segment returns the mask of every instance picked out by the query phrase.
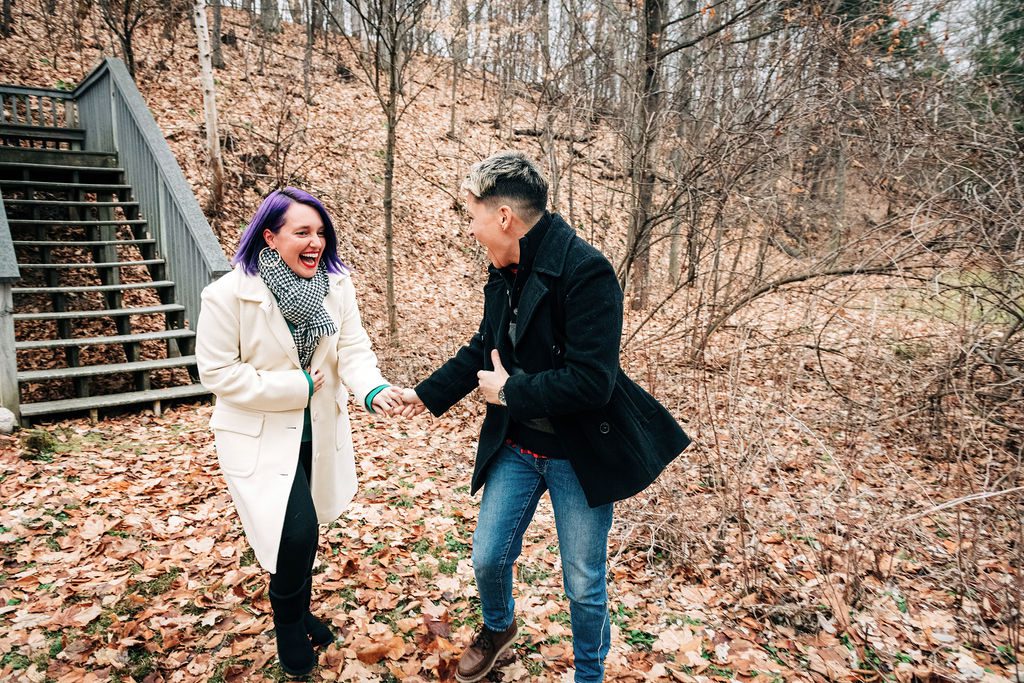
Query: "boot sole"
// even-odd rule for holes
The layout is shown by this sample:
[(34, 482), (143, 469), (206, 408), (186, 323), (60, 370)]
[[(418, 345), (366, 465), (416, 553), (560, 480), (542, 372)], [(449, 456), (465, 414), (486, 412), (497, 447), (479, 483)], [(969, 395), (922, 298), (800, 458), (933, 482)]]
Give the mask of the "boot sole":
[(316, 662), (304, 671), (295, 670), (285, 667), (278, 659), (278, 664), (282, 671), (289, 677), (294, 678), (304, 679), (310, 675), (316, 667)]
[(456, 672), (455, 680), (459, 683), (475, 683), (481, 680), (490, 674), (501, 655), (513, 645), (514, 640), (513, 636), (507, 643), (497, 650), (489, 666), (479, 673), (469, 677), (465, 677)]

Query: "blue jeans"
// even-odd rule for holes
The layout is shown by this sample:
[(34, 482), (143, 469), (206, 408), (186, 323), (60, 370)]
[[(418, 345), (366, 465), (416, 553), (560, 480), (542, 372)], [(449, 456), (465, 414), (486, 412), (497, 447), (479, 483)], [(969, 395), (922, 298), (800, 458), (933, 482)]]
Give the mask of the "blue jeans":
[(563, 584), (569, 600), (577, 683), (599, 682), (603, 680), (605, 659), (610, 647), (610, 624), (607, 603), (606, 577), (607, 539), (613, 516), (613, 503), (591, 509), (569, 460), (541, 459), (521, 453), (517, 447), (504, 446), (491, 463), (484, 488), (477, 527), (473, 537), (472, 557), (485, 626), (495, 632), (509, 628), (515, 618), (512, 591), (512, 567), (521, 552), (523, 535), (545, 490), (549, 490), (555, 519), (563, 570)]

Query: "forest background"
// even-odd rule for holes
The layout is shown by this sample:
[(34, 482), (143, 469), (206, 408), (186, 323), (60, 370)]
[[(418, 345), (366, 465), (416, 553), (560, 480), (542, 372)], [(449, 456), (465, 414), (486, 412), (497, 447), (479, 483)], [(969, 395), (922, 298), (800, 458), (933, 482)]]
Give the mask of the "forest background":
[[(457, 186), (471, 163), (501, 149), (523, 149), (538, 160), (551, 181), (551, 205), (616, 265), (628, 299), (622, 365), (684, 423), (696, 443), (647, 491), (619, 506), (611, 551), (613, 638), (609, 680), (873, 681), (1021, 680), (1022, 454), (1024, 450), (1024, 187), (1024, 10), (1013, 0), (799, 2), (792, 0), (296, 0), (199, 4), (212, 26), (216, 119), (205, 109), (191, 2), (141, 0), (3, 0), (0, 79), (13, 84), (73, 88), (104, 55), (124, 58), (228, 254), (264, 193), (289, 183), (321, 197), (336, 220), (342, 259), (354, 268), (364, 322), (392, 382), (414, 384), (469, 339), (480, 316), (486, 258), (467, 235)], [(131, 415), (42, 425), (57, 444), (39, 451), (21, 435), (2, 438), (0, 677), (8, 681), (277, 679), (265, 587), (214, 468), (206, 405), (184, 405), (159, 416)], [(359, 414), (353, 420), (363, 488), (350, 512), (325, 533), (318, 583), (320, 609), (331, 616), (342, 637), (322, 654), (316, 680), (448, 681), (460, 647), (479, 622), (468, 552), (477, 502), (467, 488), (481, 403), (474, 395), (447, 416), (401, 423)], [(544, 504), (529, 535), (517, 576), (524, 639), (491, 680), (555, 680), (572, 662), (550, 507)]]

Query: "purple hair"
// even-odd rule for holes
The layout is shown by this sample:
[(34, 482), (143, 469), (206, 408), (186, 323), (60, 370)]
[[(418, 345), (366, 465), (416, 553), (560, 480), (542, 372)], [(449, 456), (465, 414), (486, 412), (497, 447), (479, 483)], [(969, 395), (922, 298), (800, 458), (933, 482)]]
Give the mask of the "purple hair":
[(292, 187), (286, 187), (272, 192), (265, 197), (240, 239), (237, 251), (231, 262), (234, 266), (239, 263), (247, 274), (254, 275), (259, 272), (259, 254), (262, 249), (268, 246), (263, 236), (264, 230), (269, 229), (276, 234), (284, 223), (286, 210), (294, 203), (306, 204), (316, 210), (323, 222), (325, 245), (322, 257), (328, 272), (338, 274), (348, 273), (349, 269), (340, 259), (337, 253), (337, 236), (332, 222), (324, 206), (314, 197), (305, 191)]

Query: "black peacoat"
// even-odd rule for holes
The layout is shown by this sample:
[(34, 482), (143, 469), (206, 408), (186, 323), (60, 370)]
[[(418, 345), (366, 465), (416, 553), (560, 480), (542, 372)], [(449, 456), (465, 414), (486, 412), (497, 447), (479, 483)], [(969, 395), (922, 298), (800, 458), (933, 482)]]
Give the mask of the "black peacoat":
[(494, 369), (489, 353), (497, 347), (504, 367), (511, 367), (513, 344), (518, 364), (525, 372), (510, 376), (505, 385), (506, 407), (488, 404), (481, 432), (472, 483), (474, 494), (485, 482), (490, 461), (502, 446), (511, 420), (548, 417), (592, 507), (630, 497), (650, 485), (669, 463), (686, 448), (691, 441), (668, 411), (622, 372), (619, 362), (624, 297), (611, 263), (595, 248), (586, 242), (557, 214), (550, 214), (551, 224), (538, 249), (519, 301), (515, 340), (509, 338), (510, 303), (505, 280), (493, 266), (484, 289), (484, 314), (478, 331), (458, 353), (416, 387), (417, 394), (431, 412), (438, 417), (478, 386), (477, 371)]

